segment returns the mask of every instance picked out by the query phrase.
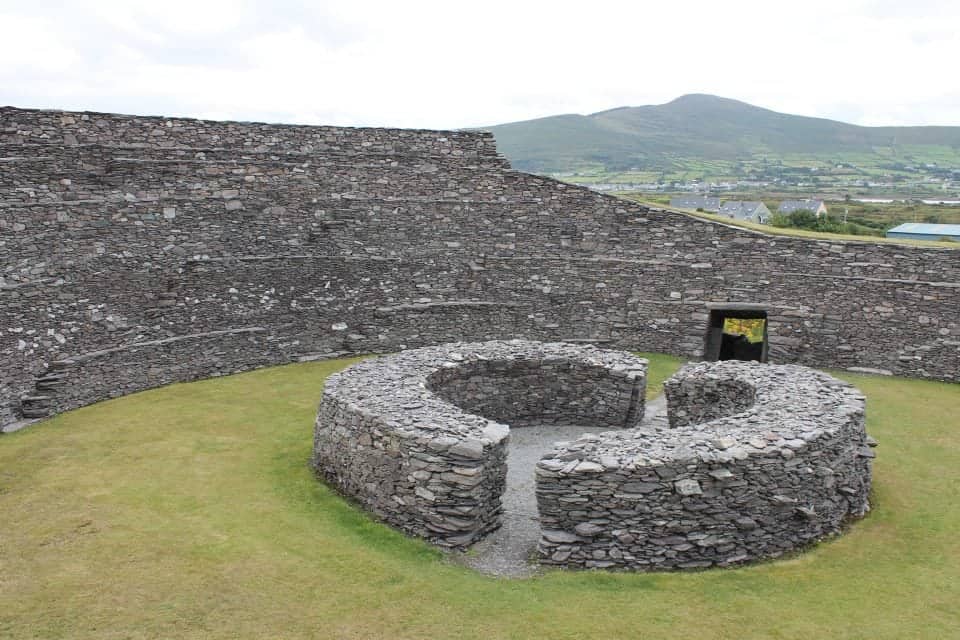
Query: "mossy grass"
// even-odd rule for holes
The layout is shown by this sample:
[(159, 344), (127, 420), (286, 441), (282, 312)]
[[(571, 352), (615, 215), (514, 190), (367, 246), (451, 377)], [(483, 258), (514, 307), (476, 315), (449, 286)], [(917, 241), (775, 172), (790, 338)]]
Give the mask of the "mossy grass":
[[(881, 443), (875, 469), (874, 511), (844, 535), (787, 559), (731, 570), (660, 574), (549, 571), (528, 580), (497, 580), (453, 564), (439, 551), (378, 524), (317, 481), (308, 467), (314, 416), (325, 376), (349, 364), (348, 360), (286, 366), (149, 391), (70, 412), (0, 440), (0, 638), (588, 638), (949, 638), (960, 628), (960, 436), (956, 416), (960, 395), (958, 385), (914, 380), (844, 375), (868, 395), (868, 429)], [(676, 360), (651, 357), (651, 380), (675, 366)]]

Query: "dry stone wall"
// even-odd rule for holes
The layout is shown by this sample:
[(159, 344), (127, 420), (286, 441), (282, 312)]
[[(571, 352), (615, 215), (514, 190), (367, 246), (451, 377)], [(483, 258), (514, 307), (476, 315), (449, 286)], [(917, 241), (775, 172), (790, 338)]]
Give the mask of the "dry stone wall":
[[(269, 366), (282, 357), (262, 327), (221, 331), (133, 343), (125, 346), (76, 355), (66, 359), (51, 362), (44, 373), (36, 377), (34, 390), (19, 399), (24, 418), (39, 418), (87, 405), (91, 394), (100, 399), (118, 397), (150, 387), (235, 373), (246, 369), (260, 357), (260, 366)], [(128, 372), (125, 376), (117, 377), (118, 370)]]
[(542, 532), (538, 551), (541, 563), (576, 568), (619, 568), (635, 570), (684, 569), (734, 565), (777, 556), (840, 531), (843, 522), (867, 512), (873, 450), (864, 429), (864, 397), (850, 385), (804, 367), (729, 361), (688, 365), (665, 384), (670, 428), (647, 428), (585, 436), (575, 442), (559, 444), (536, 465), (537, 496)]
[(501, 499), (505, 484), (509, 426), (528, 424), (585, 424), (620, 428), (636, 426), (643, 416), (647, 361), (627, 353), (556, 343), (550, 344), (515, 340), (452, 344), (416, 349), (359, 363), (327, 379), (316, 421), (313, 466), (322, 477), (386, 522), (446, 547), (467, 547), (500, 525)]
[(873, 449), (864, 427), (864, 397), (852, 386), (806, 367), (740, 362), (689, 364), (665, 384), (669, 426), (642, 425), (647, 362), (630, 354), (587, 346), (514, 340), (440, 345), (364, 361), (328, 378), (315, 425), (313, 465), (318, 474), (386, 522), (446, 547), (466, 548), (500, 526), (510, 428), (534, 424), (571, 424), (613, 429), (555, 445), (535, 466), (536, 492), (542, 535), (538, 550), (541, 563), (571, 568), (682, 569), (728, 566), (778, 556), (840, 531), (842, 524), (868, 511)]
[[(695, 358), (702, 354), (711, 305), (755, 304), (768, 311), (771, 361), (874, 370), (954, 381), (960, 380), (960, 263), (954, 250), (772, 237), (642, 206), (510, 169), (486, 133), (291, 126), (1, 108), (0, 113), (0, 425), (42, 412), (86, 403), (160, 383), (334, 354), (384, 352), (451, 341), (517, 338), (584, 341), (620, 348), (669, 352)], [(54, 363), (105, 351), (97, 383), (51, 386)], [(163, 375), (148, 373), (169, 366), (172, 349), (199, 334), (207, 347)], [(70, 399), (22, 400), (67, 390)], [(234, 349), (240, 334), (251, 348)]]

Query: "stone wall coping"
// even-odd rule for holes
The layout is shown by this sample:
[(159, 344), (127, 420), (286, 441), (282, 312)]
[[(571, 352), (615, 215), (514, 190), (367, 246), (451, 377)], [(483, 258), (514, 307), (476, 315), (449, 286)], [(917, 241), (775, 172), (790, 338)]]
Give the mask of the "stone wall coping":
[(227, 120), (216, 120), (178, 116), (120, 114), (107, 112), (15, 107), (11, 106), (0, 106), (0, 113), (19, 114), (33, 114), (71, 116), (86, 116), (105, 119), (118, 123), (127, 122), (151, 121), (160, 124), (168, 122), (185, 125), (204, 125), (214, 127), (237, 125), (245, 127), (263, 127), (280, 130), (287, 129), (295, 130), (300, 129), (315, 131), (372, 131), (394, 132), (399, 131), (408, 134), (419, 134), (423, 133), (468, 138), (473, 137), (492, 139), (494, 133), (481, 129), (466, 131), (457, 131), (417, 128), (365, 127), (279, 123), (274, 123), (259, 121)]
[(671, 421), (682, 408), (671, 405), (671, 394), (685, 385), (699, 386), (730, 382), (755, 395), (753, 404), (744, 410), (701, 423), (662, 429), (647, 428), (625, 431), (612, 431), (586, 436), (573, 443), (561, 443), (541, 459), (537, 466), (550, 472), (573, 473), (575, 468), (568, 463), (573, 459), (601, 464), (605, 470), (654, 468), (667, 464), (723, 463), (755, 457), (769, 457), (779, 451), (790, 451), (780, 457), (786, 458), (820, 438), (834, 435), (846, 427), (854, 416), (862, 417), (865, 411), (865, 397), (853, 386), (823, 373), (799, 365), (774, 365), (742, 361), (689, 363), (664, 384)]
[(485, 445), (496, 444), (507, 438), (509, 427), (493, 420), (464, 411), (438, 396), (431, 388), (430, 375), (441, 368), (461, 367), (477, 361), (520, 361), (579, 364), (606, 368), (609, 377), (645, 376), (647, 361), (628, 353), (566, 343), (545, 343), (522, 340), (509, 340), (474, 343), (454, 343), (411, 350), (363, 361), (329, 377), (325, 383), (324, 398), (332, 397), (348, 405), (352, 411), (374, 418), (382, 427), (403, 438), (434, 438), (478, 439)]
[(136, 342), (115, 347), (78, 354), (62, 360), (54, 361), (52, 365), (67, 365), (92, 360), (115, 353), (139, 348), (159, 346), (187, 340), (201, 339), (228, 335), (252, 333), (263, 333), (268, 330), (263, 327), (246, 327), (243, 328), (228, 329), (175, 336), (153, 340)]

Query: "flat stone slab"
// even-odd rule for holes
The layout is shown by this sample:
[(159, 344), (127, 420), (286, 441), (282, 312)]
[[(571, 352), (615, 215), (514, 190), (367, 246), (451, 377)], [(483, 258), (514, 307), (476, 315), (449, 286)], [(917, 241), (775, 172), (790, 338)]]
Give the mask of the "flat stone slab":
[(4, 434), (8, 434), (16, 432), (28, 427), (36, 423), (40, 422), (40, 420), (34, 419), (29, 419), (25, 420), (21, 420), (16, 422), (9, 423), (0, 427), (0, 433)]

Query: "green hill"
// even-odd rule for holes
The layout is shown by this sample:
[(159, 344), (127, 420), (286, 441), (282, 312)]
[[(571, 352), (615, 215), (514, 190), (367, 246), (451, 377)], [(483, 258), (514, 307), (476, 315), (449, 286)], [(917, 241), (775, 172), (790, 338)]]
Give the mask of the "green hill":
[(889, 161), (898, 157), (916, 162), (960, 159), (960, 127), (863, 127), (826, 119), (783, 114), (735, 100), (700, 94), (683, 96), (663, 105), (618, 108), (585, 116), (570, 114), (492, 126), (500, 151), (510, 159), (515, 168), (532, 172), (573, 171), (585, 166), (601, 166), (607, 171), (668, 169), (679, 158), (725, 161), (748, 161), (766, 157), (779, 159), (800, 156), (822, 159), (867, 158)]

